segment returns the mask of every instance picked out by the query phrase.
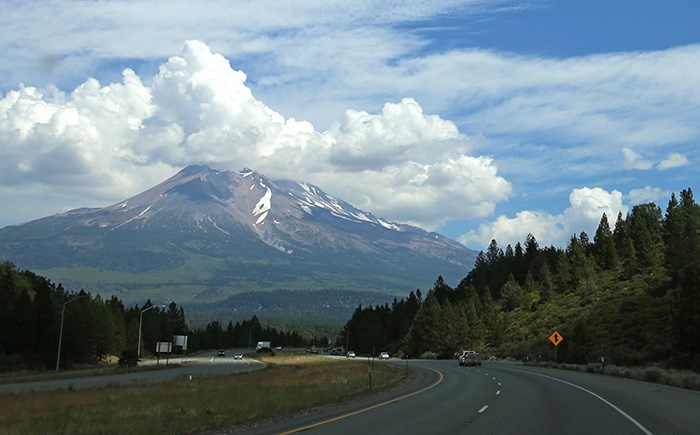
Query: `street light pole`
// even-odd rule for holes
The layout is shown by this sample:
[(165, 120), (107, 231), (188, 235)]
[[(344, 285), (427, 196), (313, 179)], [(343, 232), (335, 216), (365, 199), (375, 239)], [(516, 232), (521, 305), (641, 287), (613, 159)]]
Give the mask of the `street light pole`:
[(74, 298), (64, 302), (62, 310), (60, 329), (58, 347), (56, 366), (55, 371), (57, 372), (59, 369), (61, 351), (64, 320), (66, 305), (74, 301), (87, 296), (88, 295), (81, 295)]
[(139, 333), (138, 340), (137, 359), (140, 359), (141, 347), (141, 341), (143, 313), (151, 309), (158, 307), (165, 307), (165, 305), (153, 305), (151, 306), (146, 308), (142, 310), (141, 310), (140, 314)]

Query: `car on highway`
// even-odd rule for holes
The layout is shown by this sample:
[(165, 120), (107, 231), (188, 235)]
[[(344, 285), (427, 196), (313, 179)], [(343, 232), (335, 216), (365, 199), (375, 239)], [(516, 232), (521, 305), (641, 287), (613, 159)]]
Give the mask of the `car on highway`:
[(458, 357), (458, 360), (459, 366), (465, 366), (468, 358), (470, 354), (475, 354), (476, 352), (472, 350), (463, 350)]
[(473, 352), (466, 357), (466, 360), (464, 365), (469, 366), (481, 366), (481, 360), (478, 352)]
[(347, 358), (355, 358), (356, 356), (355, 352), (353, 351), (348, 351), (346, 355)]
[(225, 350), (219, 350), (217, 356), (220, 357), (225, 357), (226, 355)]
[(461, 353), (458, 358), (460, 366), (481, 366), (481, 360), (478, 352), (470, 350), (466, 350)]
[(235, 353), (234, 355), (234, 359), (241, 359), (242, 361), (243, 357), (243, 354), (241, 353)]
[(379, 359), (389, 359), (390, 357), (388, 353), (389, 352), (381, 352), (379, 355)]

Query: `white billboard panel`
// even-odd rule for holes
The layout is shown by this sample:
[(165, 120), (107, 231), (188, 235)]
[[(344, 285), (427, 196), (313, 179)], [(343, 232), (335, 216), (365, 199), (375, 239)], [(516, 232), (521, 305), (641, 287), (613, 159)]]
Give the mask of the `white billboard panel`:
[(172, 351), (172, 342), (157, 342), (156, 347), (156, 352), (159, 353), (171, 353)]

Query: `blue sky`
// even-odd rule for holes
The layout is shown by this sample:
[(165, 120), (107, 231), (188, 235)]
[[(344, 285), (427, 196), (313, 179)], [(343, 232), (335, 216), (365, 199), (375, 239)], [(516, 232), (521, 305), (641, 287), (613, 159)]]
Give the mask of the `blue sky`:
[(182, 1), (6, 2), (1, 18), (0, 59), (0, 228), (83, 206), (105, 206), (136, 194), (172, 175), (187, 164), (204, 164), (223, 169), (253, 168), (269, 177), (308, 181), (357, 206), (389, 220), (417, 224), (482, 250), (493, 237), (503, 246), (521, 241), (531, 232), (544, 245), (564, 246), (571, 235), (585, 230), (592, 236), (603, 212), (613, 217), (639, 203), (654, 201), (664, 210), (671, 193), (696, 186), (700, 119), (700, 5), (693, 1), (563, 1), (451, 0), (442, 2), (340, 1)]

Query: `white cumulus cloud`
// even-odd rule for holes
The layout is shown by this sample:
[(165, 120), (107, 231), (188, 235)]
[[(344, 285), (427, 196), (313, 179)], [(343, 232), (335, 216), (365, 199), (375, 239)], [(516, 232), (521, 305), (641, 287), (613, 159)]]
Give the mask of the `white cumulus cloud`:
[(629, 208), (622, 203), (622, 193), (618, 191), (609, 192), (600, 188), (584, 188), (573, 189), (569, 196), (569, 207), (560, 214), (555, 215), (540, 211), (520, 211), (512, 218), (502, 215), (492, 222), (480, 225), (478, 229), (469, 232), (461, 237), (460, 241), (468, 245), (487, 246), (493, 238), (498, 242), (499, 246), (514, 245), (519, 242), (522, 244), (528, 234), (532, 234), (541, 246), (553, 245), (559, 247), (565, 247), (570, 237), (583, 231), (587, 232), (592, 239), (602, 216), (605, 212), (612, 227), (619, 212), (626, 214)]
[(0, 182), (29, 185), (46, 194), (75, 189), (84, 199), (116, 201), (150, 187), (187, 164), (207, 164), (219, 168), (238, 169), (249, 166), (273, 178), (287, 178), (309, 181), (344, 199), (388, 219), (411, 222), (435, 229), (447, 220), (489, 215), (511, 192), (510, 183), (500, 176), (492, 158), (468, 155), (473, 143), (452, 122), (424, 112), (419, 103), (411, 97), (385, 104), (378, 114), (348, 109), (345, 119), (335, 123), (326, 131), (317, 131), (311, 123), (285, 117), (256, 98), (246, 83), (246, 74), (232, 68), (228, 60), (200, 41), (189, 41), (162, 65), (147, 86), (130, 68), (123, 71), (122, 82), (103, 85), (91, 77), (69, 94), (54, 88), (44, 89), (25, 87), (10, 92), (0, 100), (0, 137), (4, 144), (0, 166)]

